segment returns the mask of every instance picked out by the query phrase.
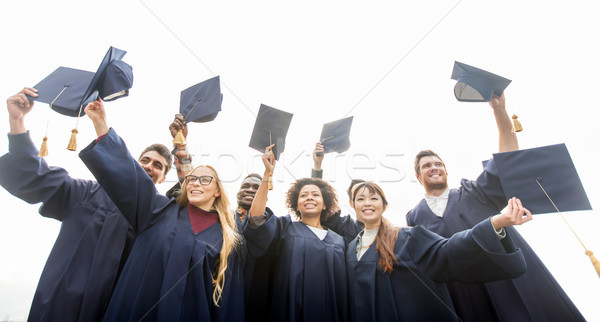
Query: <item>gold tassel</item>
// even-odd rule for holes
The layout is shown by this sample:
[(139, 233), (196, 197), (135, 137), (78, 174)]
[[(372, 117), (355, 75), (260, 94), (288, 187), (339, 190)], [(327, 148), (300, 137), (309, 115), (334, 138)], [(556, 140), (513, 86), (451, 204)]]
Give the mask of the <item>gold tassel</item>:
[(594, 256), (592, 251), (586, 249), (585, 253), (586, 253), (587, 256), (589, 256), (592, 263), (599, 277), (600, 277), (600, 261)]
[(521, 124), (518, 119), (518, 118), (514, 113), (512, 117), (515, 132), (519, 132), (523, 131), (522, 125)]
[(268, 183), (268, 190), (272, 190), (274, 189), (272, 177), (272, 173), (269, 174)]
[(77, 129), (74, 129), (70, 132), (72, 132), (67, 148), (68, 150), (72, 151), (76, 151), (77, 147), (76, 138), (76, 134), (78, 133)]
[(186, 144), (186, 140), (184, 136), (183, 135), (182, 130), (180, 129), (175, 136), (173, 140), (173, 144), (177, 144), (182, 145)]
[(38, 155), (40, 157), (44, 157), (48, 155), (48, 151), (47, 142), (48, 139), (46, 135), (43, 139), (43, 143), (41, 145)]

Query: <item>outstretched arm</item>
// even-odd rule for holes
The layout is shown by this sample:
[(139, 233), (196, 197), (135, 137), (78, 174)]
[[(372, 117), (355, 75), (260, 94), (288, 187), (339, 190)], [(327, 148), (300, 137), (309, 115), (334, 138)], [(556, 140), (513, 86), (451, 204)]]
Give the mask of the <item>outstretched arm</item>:
[(493, 109), (496, 122), (498, 128), (499, 136), (499, 152), (505, 152), (514, 151), (519, 149), (517, 137), (512, 125), (511, 119), (506, 111), (505, 106), (505, 97), (503, 92), (502, 95), (498, 96), (494, 95), (489, 103)]
[(322, 161), (323, 163), (324, 155), (324, 147), (321, 142), (317, 142), (315, 146), (315, 148), (312, 155), (313, 159), (313, 168), (311, 172), (311, 177), (314, 178), (323, 178)]

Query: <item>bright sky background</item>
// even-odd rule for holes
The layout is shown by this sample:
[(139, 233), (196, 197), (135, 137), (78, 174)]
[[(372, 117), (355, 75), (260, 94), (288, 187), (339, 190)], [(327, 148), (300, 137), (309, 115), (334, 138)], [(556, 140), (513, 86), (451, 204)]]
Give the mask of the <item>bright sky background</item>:
[[(212, 164), (218, 168), (233, 201), (242, 178), (249, 172), (263, 172), (259, 153), (247, 147), (258, 108), (263, 103), (294, 114), (285, 149), (275, 171), (275, 187), (267, 204), (279, 214), (286, 214), (283, 195), (293, 180), (310, 175), (312, 160), (310, 155), (324, 123), (354, 114), (351, 148), (342, 155), (328, 154), (324, 163), (325, 177), (338, 189), (342, 205), (350, 212), (344, 192), (352, 176), (381, 182), (391, 204), (385, 215), (398, 225), (404, 224), (404, 216), (422, 197), (424, 190), (414, 178), (413, 157), (421, 149), (437, 150), (448, 166), (450, 186), (457, 187), (461, 178), (475, 179), (481, 171), (481, 162), (498, 151), (497, 132), (491, 108), (485, 103), (458, 103), (454, 97), (451, 73), (455, 59), (514, 80), (505, 92), (508, 112), (517, 114), (525, 129), (518, 136), (521, 149), (566, 142), (593, 208), (600, 206), (597, 163), (600, 158), (600, 128), (597, 117), (600, 62), (598, 3), (593, 1), (416, 1), (410, 2), (305, 1), (298, 3), (268, 1), (190, 2), (149, 1), (4, 1), (0, 3), (0, 39), (2, 46), (0, 97), (7, 98), (27, 86), (33, 86), (59, 66), (95, 71), (110, 45), (129, 51), (123, 60), (133, 66), (135, 78), (129, 97), (106, 104), (110, 125), (123, 137), (135, 157), (149, 144), (159, 142), (171, 146), (168, 126), (178, 109), (180, 90), (219, 74), (224, 99), (221, 113), (214, 122), (189, 125), (189, 148), (196, 164)], [(40, 205), (29, 205), (0, 189), (0, 200), (4, 208), (0, 216), (0, 321), (25, 319), (41, 271), (61, 225), (36, 213)], [(581, 246), (556, 213), (538, 216), (519, 229), (587, 319), (600, 322), (598, 299), (600, 281)], [(25, 122), (38, 147), (48, 127), (49, 164), (66, 168), (76, 178), (92, 178), (76, 154), (65, 149), (76, 120), (50, 111), (47, 104), (37, 103)], [(600, 218), (596, 210), (564, 214), (586, 246), (600, 257)], [(79, 151), (96, 137), (88, 117), (79, 120)], [(174, 170), (158, 189), (165, 192), (176, 179)], [(0, 132), (9, 133), (6, 112), (0, 114)], [(8, 150), (7, 136), (0, 136), (0, 155)]]

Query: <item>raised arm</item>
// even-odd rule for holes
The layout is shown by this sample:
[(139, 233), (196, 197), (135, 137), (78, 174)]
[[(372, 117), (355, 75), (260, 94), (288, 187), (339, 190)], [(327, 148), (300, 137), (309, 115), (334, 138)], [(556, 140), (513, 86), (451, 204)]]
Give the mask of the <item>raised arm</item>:
[(89, 104), (84, 111), (92, 119), (98, 138), (87, 147), (80, 152), (80, 157), (114, 203), (132, 226), (135, 232), (141, 232), (151, 225), (159, 210), (168, 202), (168, 198), (158, 193), (152, 180), (136, 160), (132, 157), (123, 141), (106, 123), (106, 117), (102, 101), (98, 100)]
[(517, 137), (512, 125), (511, 119), (506, 111), (505, 106), (505, 96), (503, 92), (502, 95), (498, 96), (494, 95), (489, 103), (493, 110), (499, 134), (499, 152), (505, 152), (514, 151), (519, 149)]
[(34, 102), (29, 100), (26, 95), (37, 97), (36, 90), (32, 88), (24, 88), (23, 90), (7, 99), (7, 108), (9, 116), (10, 132), (8, 136), (9, 144), (9, 152), (0, 157), (0, 185), (13, 195), (31, 204), (41, 202), (45, 205), (39, 210), (42, 215), (62, 220), (65, 213), (65, 207), (69, 207), (79, 201), (84, 202), (87, 190), (80, 187), (84, 185), (90, 185), (87, 181), (71, 179), (64, 169), (56, 167), (50, 167), (43, 158), (39, 158), (37, 149), (32, 142), (24, 123), (25, 115), (32, 110)]
[(313, 168), (311, 172), (311, 177), (314, 178), (323, 178), (322, 161), (323, 163), (324, 155), (324, 147), (321, 142), (317, 142), (313, 151), (312, 158), (313, 156)]
[(265, 169), (262, 181), (255, 195), (253, 202), (249, 211), (251, 217), (261, 216), (265, 214), (266, 208), (266, 204), (268, 197), (268, 179), (272, 176), (276, 161), (272, 149), (274, 146), (274, 144), (267, 147), (263, 156), (262, 155), (262, 159)]
[(10, 134), (14, 135), (17, 134), (26, 133), (27, 131), (24, 121), (25, 115), (31, 111), (34, 105), (34, 101), (28, 99), (26, 95), (33, 97), (38, 97), (37, 90), (33, 88), (28, 88), (26, 87), (18, 93), (12, 96), (7, 99), (7, 107), (9, 115), (10, 130)]
[[(173, 145), (174, 150), (173, 151), (175, 167), (177, 172), (179, 183), (182, 183), (186, 175), (192, 170), (193, 170), (192, 159), (188, 151), (186, 143), (181, 143), (174, 140)], [(172, 123), (170, 124), (169, 129), (172, 137), (175, 138), (179, 130), (187, 140), (188, 130), (186, 121), (182, 114), (176, 114), (174, 119)]]

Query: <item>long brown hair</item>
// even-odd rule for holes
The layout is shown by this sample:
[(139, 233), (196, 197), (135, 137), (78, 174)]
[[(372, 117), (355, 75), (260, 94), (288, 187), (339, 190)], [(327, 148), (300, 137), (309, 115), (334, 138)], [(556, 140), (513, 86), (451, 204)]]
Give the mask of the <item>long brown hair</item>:
[[(394, 252), (395, 243), (397, 239), (399, 228), (396, 227), (383, 216), (382, 216), (378, 232), (375, 239), (376, 243), (376, 249), (380, 256), (379, 264), (385, 273), (391, 274), (394, 265), (397, 261)], [(353, 192), (352, 201), (353, 205), (358, 192), (359, 191), (364, 188), (368, 190), (372, 194), (374, 193), (379, 195), (382, 199), (384, 210), (388, 203), (384, 193), (380, 186), (372, 182), (362, 182), (357, 185)]]
[[(215, 200), (211, 207), (211, 211), (216, 210), (222, 229), (223, 242), (218, 263), (218, 267), (215, 278), (213, 273), (212, 281), (214, 289), (213, 292), (213, 302), (217, 307), (219, 301), (222, 297), (223, 288), (225, 283), (225, 274), (227, 269), (229, 256), (242, 242), (241, 236), (237, 229), (237, 225), (233, 214), (230, 210), (230, 204), (223, 185), (216, 171), (212, 166), (206, 165), (194, 168), (190, 173), (201, 167), (205, 167), (211, 170), (214, 175), (214, 179), (217, 184), (220, 194)], [(181, 189), (182, 192), (176, 201), (183, 207), (186, 207), (190, 204), (186, 194), (187, 180), (184, 180)]]

